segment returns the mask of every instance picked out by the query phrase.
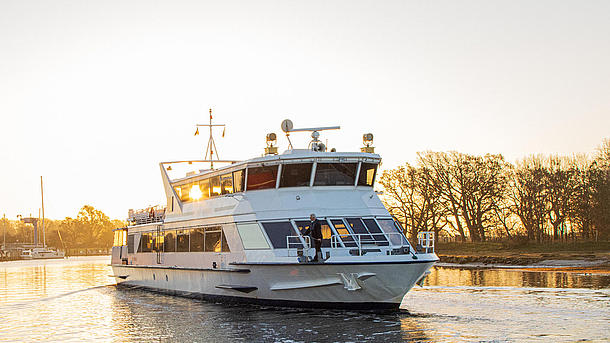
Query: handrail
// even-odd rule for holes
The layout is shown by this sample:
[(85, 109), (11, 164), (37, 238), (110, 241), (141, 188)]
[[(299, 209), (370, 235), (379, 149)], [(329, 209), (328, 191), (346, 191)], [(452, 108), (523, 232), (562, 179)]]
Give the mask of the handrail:
[[(291, 250), (291, 245), (295, 245), (297, 246), (293, 248), (297, 248), (310, 249), (311, 247), (311, 241), (309, 236), (298, 236), (294, 235), (296, 236), (286, 236), (286, 247)], [(299, 241), (295, 242), (291, 242), (290, 240), (292, 239), (296, 239)], [(303, 240), (300, 239), (303, 238)]]
[[(398, 233), (377, 233), (355, 234), (340, 234), (331, 236), (331, 248), (340, 248), (341, 241), (345, 245), (346, 241), (340, 238), (343, 237), (351, 237), (355, 243), (358, 250), (359, 255), (362, 255), (362, 244), (368, 244), (387, 243), (387, 246), (390, 250), (396, 247), (410, 246), (409, 242), (406, 239), (402, 234), (397, 232)], [(380, 236), (384, 239), (381, 240), (372, 239), (362, 239), (362, 237), (368, 238), (374, 236)], [(394, 244), (392, 238), (398, 236), (400, 239), (400, 244)]]
[(421, 250), (425, 253), (434, 253), (435, 245), (435, 241), (434, 232), (432, 231), (424, 231), (418, 233), (418, 243), (417, 250)]

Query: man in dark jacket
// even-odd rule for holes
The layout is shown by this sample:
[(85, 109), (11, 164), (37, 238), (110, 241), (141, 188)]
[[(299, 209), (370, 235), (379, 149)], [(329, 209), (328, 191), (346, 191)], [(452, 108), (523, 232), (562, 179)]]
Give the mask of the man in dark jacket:
[(311, 223), (309, 227), (302, 235), (309, 235), (314, 245), (316, 250), (316, 254), (314, 260), (312, 261), (317, 262), (320, 255), (322, 255), (321, 250), (322, 234), (321, 229), (321, 225), (313, 212), (310, 216)]

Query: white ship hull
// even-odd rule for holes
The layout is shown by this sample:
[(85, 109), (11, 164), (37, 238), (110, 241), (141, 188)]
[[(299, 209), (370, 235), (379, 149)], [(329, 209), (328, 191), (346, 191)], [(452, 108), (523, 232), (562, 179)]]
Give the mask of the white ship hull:
[(231, 300), (273, 305), (366, 309), (377, 310), (398, 308), (404, 296), (432, 265), (434, 260), (415, 262), (316, 264), (241, 264), (229, 269), (205, 269), (152, 266), (113, 265), (113, 270), (118, 284), (146, 288), (174, 294), (211, 299)]

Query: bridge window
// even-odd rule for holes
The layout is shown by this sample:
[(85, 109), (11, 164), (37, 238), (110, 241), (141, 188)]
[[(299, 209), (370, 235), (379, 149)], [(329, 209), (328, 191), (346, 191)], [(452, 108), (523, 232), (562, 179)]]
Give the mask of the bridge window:
[(287, 236), (292, 236), (296, 235), (290, 222), (287, 221), (283, 222), (277, 222), (261, 223), (267, 235), (271, 241), (272, 246), (277, 249), (280, 248), (287, 248)]
[(243, 189), (244, 183), (244, 174), (245, 176), (244, 170), (239, 170), (234, 172), (233, 173), (233, 184), (234, 192), (241, 192), (245, 189)]
[(299, 163), (295, 164), (284, 164), (282, 167), (282, 171), (280, 181), (280, 187), (292, 187), (309, 186), (310, 182), (312, 163)]
[(165, 231), (165, 237), (163, 242), (164, 246), (164, 252), (175, 252), (176, 250), (176, 232), (172, 230), (173, 231)]
[(221, 194), (229, 194), (234, 192), (233, 187), (233, 177), (232, 173), (227, 174), (221, 175)]
[(384, 246), (388, 245), (388, 242), (385, 236), (378, 225), (377, 224), (374, 219), (363, 219), (363, 221), (369, 231), (375, 240), (377, 245), (384, 245)]
[(243, 246), (245, 250), (258, 249), (268, 249), (270, 248), (268, 243), (262, 232), (258, 223), (249, 223), (245, 224), (237, 224), (237, 229), (242, 241)]
[[(318, 219), (321, 225), (322, 240), (321, 245), (323, 247), (330, 247), (330, 239), (332, 235), (332, 230), (328, 224), (326, 220)], [(302, 235), (310, 226), (312, 221), (305, 220), (300, 221), (294, 221)], [(313, 241), (312, 244), (313, 247)]]
[(354, 185), (355, 181), (357, 167), (357, 163), (318, 163), (316, 169), (314, 186), (331, 186)]
[(248, 168), (247, 186), (246, 190), (255, 190), (262, 189), (275, 188), (277, 178), (278, 166), (274, 164), (274, 166)]
[(367, 163), (363, 163), (362, 162), (358, 181), (358, 185), (363, 186), (373, 186), (374, 180), (375, 180), (377, 165), (375, 164)]
[(393, 219), (377, 219), (378, 222), (384, 232), (389, 235), (390, 241), (393, 245), (402, 245), (403, 241), (402, 236), (402, 230), (399, 230)]
[(210, 180), (211, 192), (211, 196), (216, 196), (221, 195), (221, 191), (220, 176), (216, 176), (209, 179)]
[(353, 233), (361, 235), (360, 240), (361, 244), (374, 243), (376, 243), (375, 242), (374, 238), (370, 235), (367, 229), (364, 224), (360, 218), (346, 218), (346, 220), (352, 229)]
[(335, 219), (330, 221), (332, 223), (340, 238), (343, 242), (346, 247), (352, 247), (357, 246), (351, 234), (341, 219)]

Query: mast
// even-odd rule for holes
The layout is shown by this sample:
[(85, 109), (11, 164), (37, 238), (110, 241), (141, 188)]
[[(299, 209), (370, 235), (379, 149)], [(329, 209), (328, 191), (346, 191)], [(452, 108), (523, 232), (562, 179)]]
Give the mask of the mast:
[(44, 202), (43, 183), (43, 179), (41, 175), (40, 178), (41, 193), (42, 213), (42, 221), (43, 241), (43, 248), (46, 248), (46, 244), (45, 227), (45, 221), (44, 206)]
[[(213, 169), (213, 157), (215, 152), (217, 158), (215, 159), (220, 160), (213, 136), (213, 130), (212, 132), (213, 127), (217, 126), (225, 128), (225, 124), (212, 124), (212, 110), (210, 107), (209, 112), (209, 124), (196, 124), (197, 129), (194, 135), (198, 135), (199, 133), (198, 127), (203, 126), (209, 126), (209, 138), (208, 143), (206, 149), (206, 154), (204, 160), (210, 161), (210, 169)], [(224, 136), (224, 128), (223, 130), (223, 138)], [(209, 154), (209, 159), (207, 158)]]
[(3, 245), (2, 249), (5, 250), (6, 250), (6, 216), (4, 213), (3, 218)]

